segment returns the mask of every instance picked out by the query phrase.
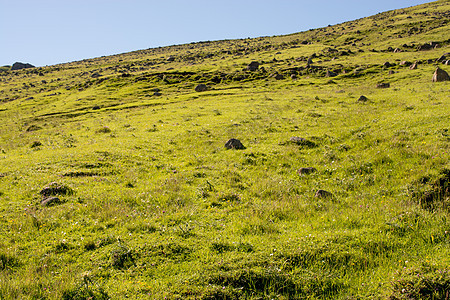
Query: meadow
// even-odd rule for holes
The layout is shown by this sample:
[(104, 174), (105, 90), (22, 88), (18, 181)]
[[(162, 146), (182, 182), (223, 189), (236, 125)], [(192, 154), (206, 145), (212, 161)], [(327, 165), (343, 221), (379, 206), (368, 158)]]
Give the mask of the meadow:
[[(0, 71), (0, 299), (450, 299), (450, 90), (449, 81), (431, 82), (437, 67), (449, 73), (450, 45), (450, 1), (441, 1), (384, 13), (366, 18), (285, 36), (205, 42), (151, 49), (52, 66), (12, 71), (5, 65)], [(246, 149), (225, 149), (225, 144), (231, 138), (239, 139)], [(246, 68), (253, 60), (260, 64), (255, 72)], [(207, 91), (194, 91), (199, 84), (206, 84)]]

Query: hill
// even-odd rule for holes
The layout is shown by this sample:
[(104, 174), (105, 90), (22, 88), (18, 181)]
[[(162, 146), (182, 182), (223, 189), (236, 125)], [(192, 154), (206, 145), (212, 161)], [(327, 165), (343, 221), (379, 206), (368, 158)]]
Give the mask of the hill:
[[(431, 82), (436, 68), (450, 72), (450, 2), (441, 0), (332, 26), (284, 36), (203, 42), (151, 49), (45, 67), (0, 72), (0, 299), (355, 299), (447, 299), (450, 288), (450, 181), (449, 82)], [(224, 144), (233, 137), (241, 141), (245, 149), (227, 149)]]

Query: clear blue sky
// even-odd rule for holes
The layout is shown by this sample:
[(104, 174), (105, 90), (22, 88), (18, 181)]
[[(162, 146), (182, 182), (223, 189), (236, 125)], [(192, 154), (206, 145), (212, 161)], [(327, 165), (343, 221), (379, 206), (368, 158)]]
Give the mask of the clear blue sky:
[(17, 61), (43, 66), (155, 47), (202, 41), (278, 35), (293, 33), (340, 23), (368, 16), (388, 10), (407, 7), (429, 2), (424, 0), (219, 0), (40, 0), (0, 0), (0, 65), (10, 65)]

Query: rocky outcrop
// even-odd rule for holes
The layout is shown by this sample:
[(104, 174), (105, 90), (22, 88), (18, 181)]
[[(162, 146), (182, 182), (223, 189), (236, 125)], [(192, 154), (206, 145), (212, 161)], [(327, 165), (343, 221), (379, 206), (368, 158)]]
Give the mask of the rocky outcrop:
[(16, 62), (12, 65), (11, 70), (17, 70), (29, 68), (33, 68), (36, 67), (28, 63), (27, 63)]

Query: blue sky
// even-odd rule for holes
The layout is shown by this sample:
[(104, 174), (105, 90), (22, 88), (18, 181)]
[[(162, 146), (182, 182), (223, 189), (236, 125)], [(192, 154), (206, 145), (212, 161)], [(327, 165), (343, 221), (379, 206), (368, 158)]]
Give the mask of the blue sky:
[(421, 0), (290, 0), (165, 0), (40, 0), (0, 0), (0, 65), (10, 65), (17, 61), (43, 66), (155, 47), (203, 41), (278, 35), (293, 33), (340, 23), (368, 16), (388, 10), (407, 7), (429, 2)]

